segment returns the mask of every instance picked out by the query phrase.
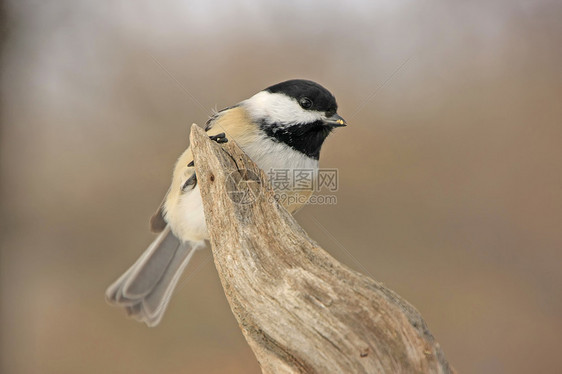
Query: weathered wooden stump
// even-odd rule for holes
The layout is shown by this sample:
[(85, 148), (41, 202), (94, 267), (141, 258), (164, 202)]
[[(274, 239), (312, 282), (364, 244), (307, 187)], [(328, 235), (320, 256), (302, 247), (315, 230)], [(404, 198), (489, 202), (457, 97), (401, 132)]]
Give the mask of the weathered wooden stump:
[(418, 311), (403, 299), (380, 283), (341, 264), (311, 240), (290, 214), (276, 202), (264, 174), (241, 150), (233, 141), (220, 145), (210, 140), (201, 128), (195, 125), (191, 129), (192, 149), (216, 266), (228, 301), (243, 333), (265, 373), (449, 373), (453, 371)]

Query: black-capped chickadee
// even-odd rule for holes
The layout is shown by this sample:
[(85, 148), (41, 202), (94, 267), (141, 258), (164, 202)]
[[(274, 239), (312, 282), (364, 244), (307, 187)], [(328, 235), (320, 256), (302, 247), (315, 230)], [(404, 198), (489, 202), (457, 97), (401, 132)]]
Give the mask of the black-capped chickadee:
[[(206, 124), (206, 131), (212, 139), (219, 141), (234, 140), (249, 157), (263, 170), (294, 170), (298, 169), (317, 170), (320, 151), (324, 141), (334, 128), (347, 125), (337, 113), (337, 104), (333, 95), (317, 83), (306, 80), (290, 80), (272, 86), (237, 104), (213, 115)], [(170, 188), (160, 207), (150, 221), (151, 230), (161, 233), (133, 265), (106, 290), (106, 298), (109, 303), (125, 307), (130, 316), (151, 326), (157, 325), (161, 319), (180, 276), (196, 249), (203, 247), (208, 235), (200, 193), (195, 173), (192, 152), (188, 146), (176, 163)], [(283, 204), (288, 211), (292, 213), (299, 209), (312, 193), (312, 189), (304, 191), (289, 191), (306, 197), (290, 204)]]

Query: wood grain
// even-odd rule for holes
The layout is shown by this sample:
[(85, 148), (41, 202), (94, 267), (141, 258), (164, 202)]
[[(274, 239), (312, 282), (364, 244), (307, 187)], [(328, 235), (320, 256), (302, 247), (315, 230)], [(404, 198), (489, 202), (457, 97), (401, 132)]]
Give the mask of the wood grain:
[(233, 141), (220, 145), (211, 141), (201, 127), (193, 125), (191, 132), (192, 149), (216, 266), (228, 301), (243, 333), (265, 373), (454, 373), (418, 311), (401, 297), (378, 282), (341, 264), (315, 243), (284, 208), (277, 203), (263, 173), (241, 150)]

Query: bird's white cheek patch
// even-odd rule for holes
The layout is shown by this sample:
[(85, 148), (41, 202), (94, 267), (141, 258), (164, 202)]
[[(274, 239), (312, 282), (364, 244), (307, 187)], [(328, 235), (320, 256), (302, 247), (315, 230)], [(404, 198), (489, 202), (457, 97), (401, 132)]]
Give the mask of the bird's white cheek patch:
[(315, 111), (304, 110), (295, 100), (285, 95), (277, 93), (272, 94), (266, 91), (262, 91), (245, 101), (244, 105), (252, 118), (258, 120), (262, 120), (272, 124), (289, 125), (300, 123), (311, 123), (322, 119), (322, 113)]

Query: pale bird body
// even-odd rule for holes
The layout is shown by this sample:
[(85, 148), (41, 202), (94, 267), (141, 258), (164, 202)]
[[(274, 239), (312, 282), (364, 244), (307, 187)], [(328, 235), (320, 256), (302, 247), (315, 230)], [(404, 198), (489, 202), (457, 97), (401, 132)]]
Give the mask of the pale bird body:
[[(224, 133), (229, 140), (234, 140), (249, 157), (266, 173), (271, 170), (286, 170), (289, 174), (294, 170), (317, 170), (320, 150), (325, 139), (335, 127), (345, 126), (345, 121), (336, 113), (337, 105), (334, 97), (325, 88), (311, 81), (291, 80), (270, 87), (234, 106), (218, 112), (207, 122), (206, 131), (212, 137)], [(151, 326), (157, 325), (161, 319), (180, 276), (196, 249), (204, 246), (204, 241), (208, 239), (208, 235), (200, 193), (196, 178), (191, 149), (187, 148), (176, 162), (171, 185), (163, 203), (151, 219), (151, 230), (161, 233), (134, 264), (106, 290), (106, 298), (110, 303), (123, 306), (132, 317)], [(295, 203), (287, 204), (288, 200), (280, 201), (291, 214), (299, 209), (312, 193), (312, 189), (295, 191), (291, 182), (288, 189), (282, 193), (302, 195), (301, 199), (291, 199)]]

